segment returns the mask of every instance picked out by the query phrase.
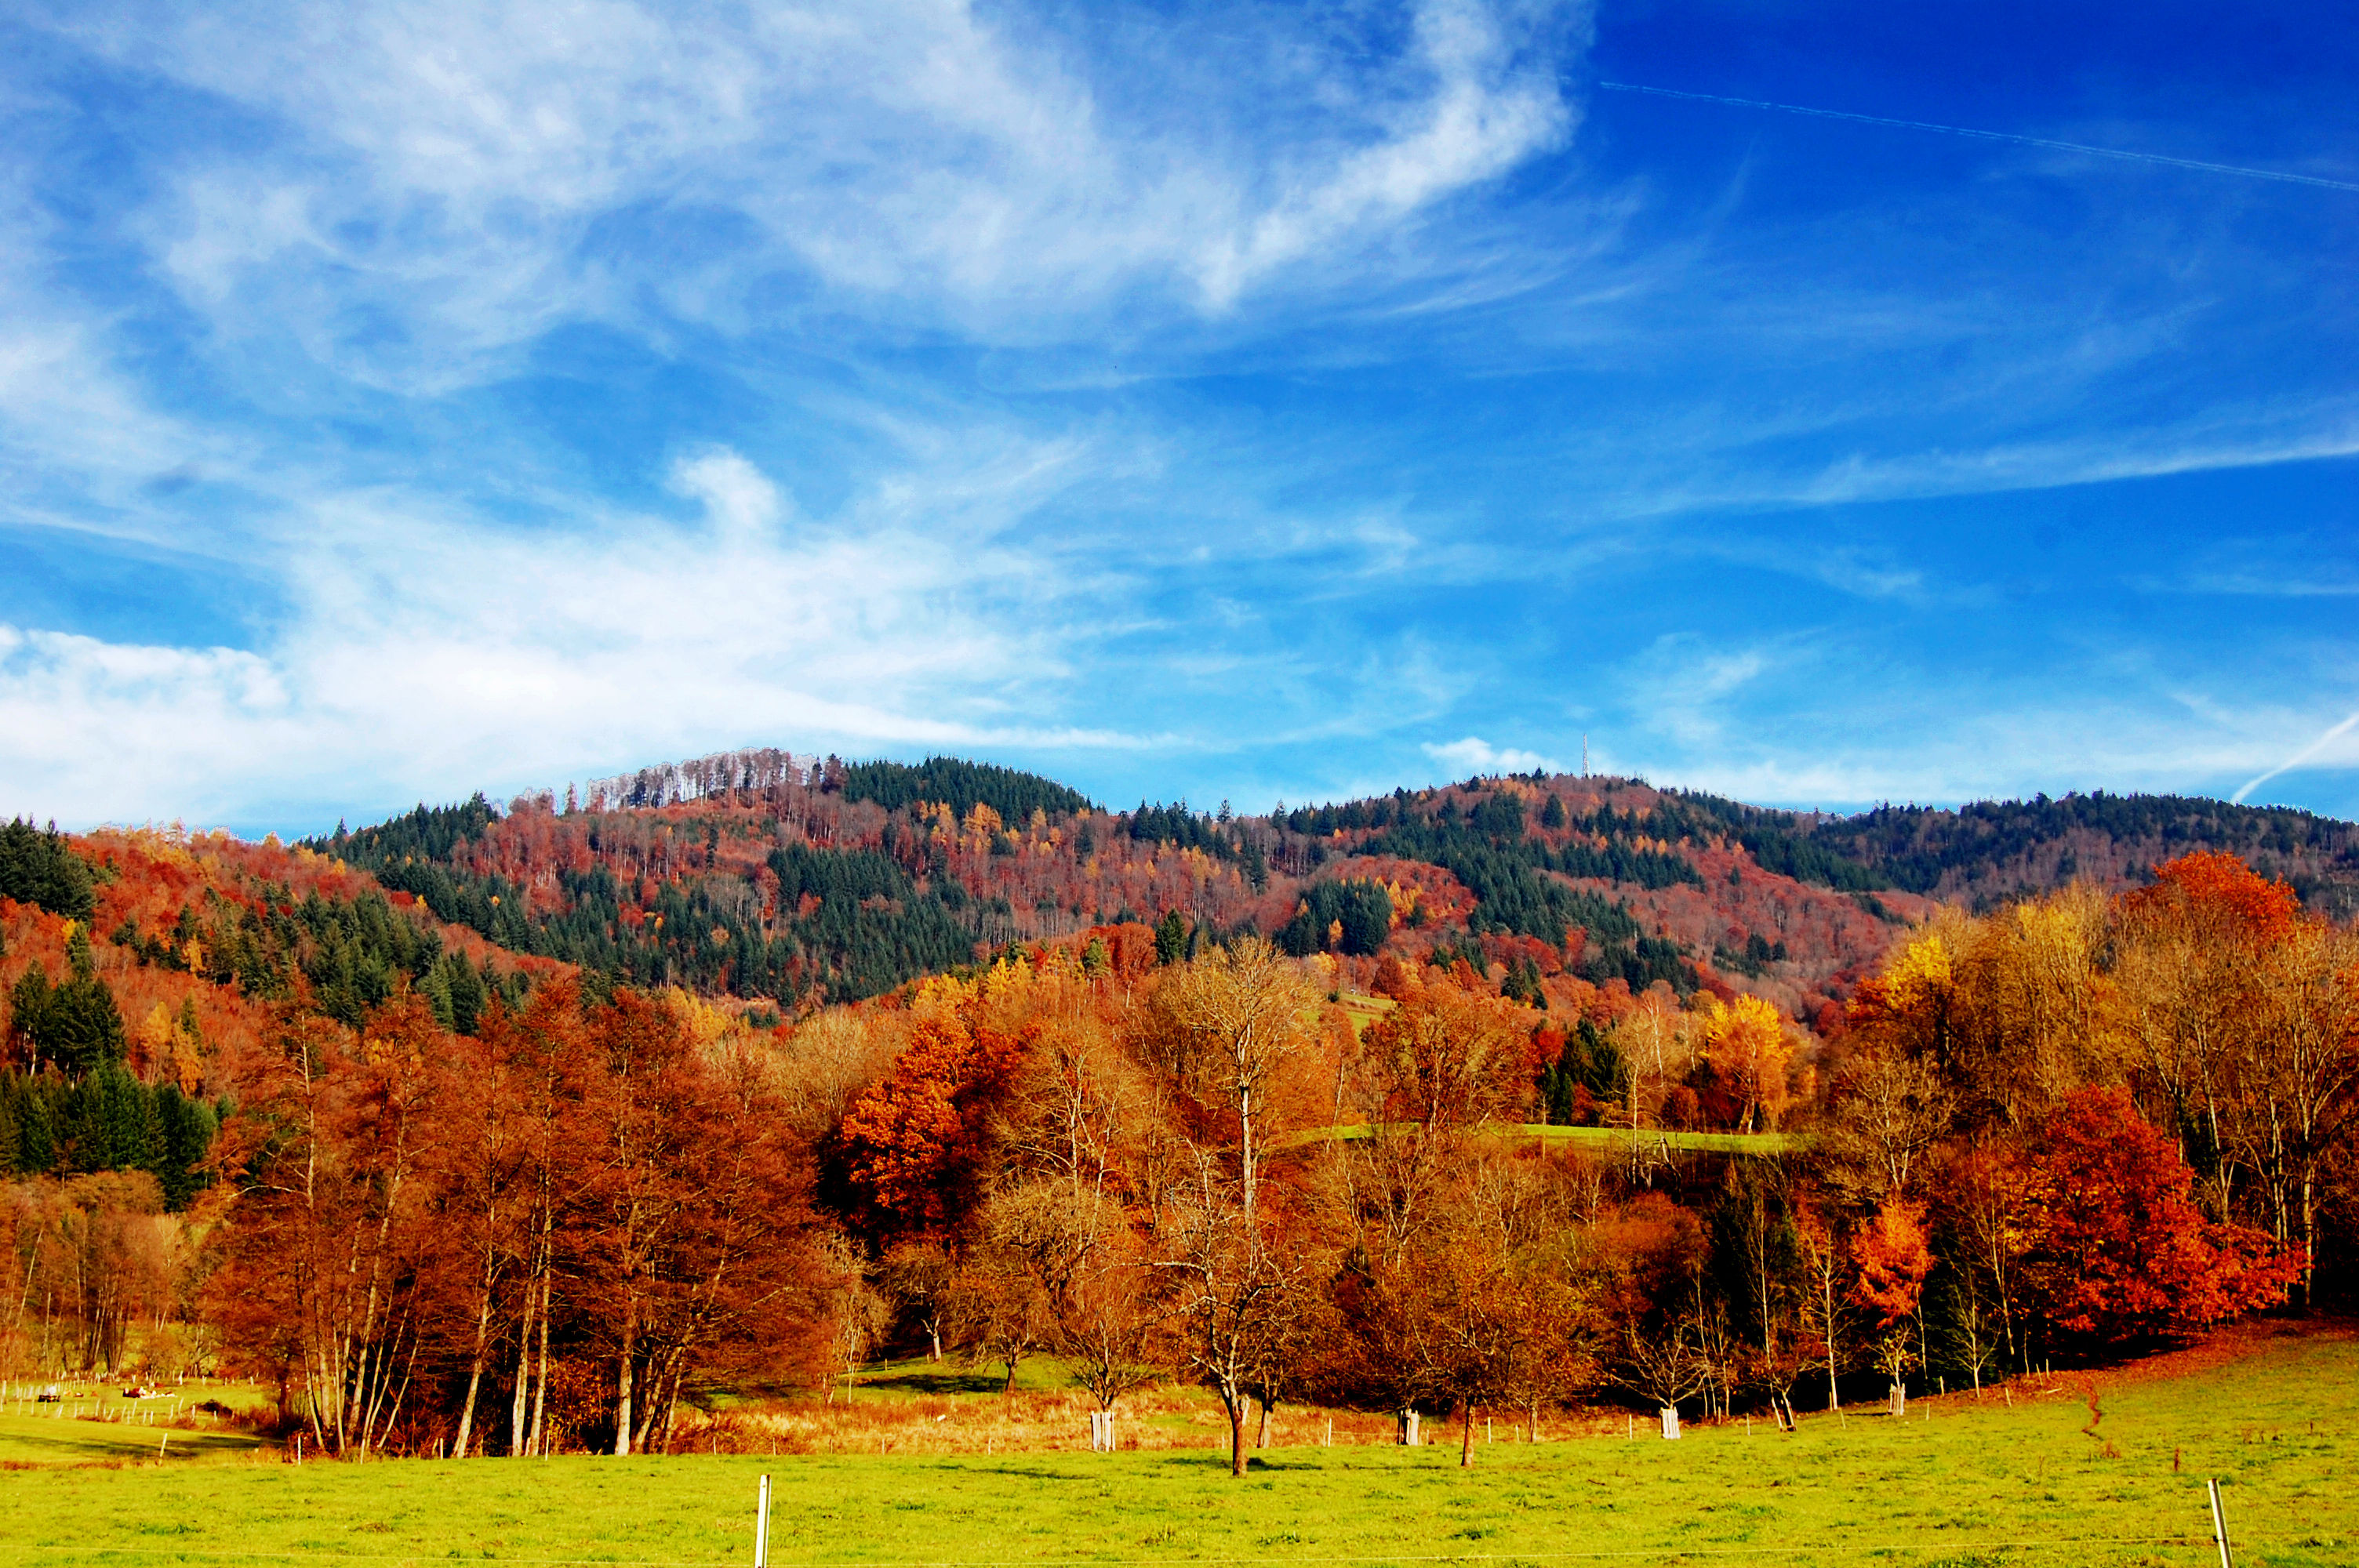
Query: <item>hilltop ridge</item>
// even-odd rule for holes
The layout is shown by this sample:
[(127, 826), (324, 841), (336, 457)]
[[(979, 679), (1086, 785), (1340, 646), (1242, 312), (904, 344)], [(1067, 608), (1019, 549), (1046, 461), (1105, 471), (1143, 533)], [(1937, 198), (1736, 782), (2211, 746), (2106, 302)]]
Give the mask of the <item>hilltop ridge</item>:
[(503, 948), (579, 964), (640, 984), (670, 984), (779, 1005), (871, 995), (1006, 945), (1063, 939), (1094, 928), (1177, 923), (1180, 941), (1256, 929), (1294, 952), (1327, 951), (1347, 964), (1465, 957), (1515, 992), (1540, 1001), (1557, 980), (1755, 990), (1805, 1022), (1842, 995), (1900, 926), (1948, 901), (1978, 908), (2084, 878), (2110, 891), (2140, 883), (2161, 860), (2196, 848), (2235, 851), (2338, 918), (2359, 907), (2359, 827), (2304, 813), (2176, 796), (2090, 795), (1937, 808), (1887, 806), (1853, 816), (1775, 810), (1630, 778), (1539, 773), (1495, 776), (1257, 816), (1148, 801), (1111, 812), (1058, 781), (1011, 768), (935, 756), (915, 764), (760, 751), (723, 753), (494, 806), (482, 796), (308, 842)]

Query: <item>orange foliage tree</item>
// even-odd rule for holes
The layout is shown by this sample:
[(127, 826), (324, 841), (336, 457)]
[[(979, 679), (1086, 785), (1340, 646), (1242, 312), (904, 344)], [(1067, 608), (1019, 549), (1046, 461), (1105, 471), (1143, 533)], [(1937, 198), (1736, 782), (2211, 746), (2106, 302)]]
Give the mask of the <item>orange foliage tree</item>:
[(1897, 1416), (1906, 1412), (1906, 1373), (1919, 1359), (1912, 1343), (1918, 1329), (1926, 1278), (1931, 1271), (1933, 1261), (1919, 1206), (1896, 1195), (1882, 1204), (1854, 1242), (1858, 1273), (1851, 1291), (1854, 1301), (1869, 1311), (1875, 1320), (1877, 1364), (1888, 1378), (1890, 1412)]

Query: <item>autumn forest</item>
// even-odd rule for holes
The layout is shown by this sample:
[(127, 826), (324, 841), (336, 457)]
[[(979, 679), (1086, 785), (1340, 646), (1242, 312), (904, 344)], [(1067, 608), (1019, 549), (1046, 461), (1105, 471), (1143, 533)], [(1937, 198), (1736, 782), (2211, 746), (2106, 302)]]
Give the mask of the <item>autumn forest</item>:
[(1272, 1409), (1313, 1404), (1445, 1422), (1471, 1462), (1478, 1423), (1589, 1405), (1793, 1423), (1799, 1412), (2149, 1354), (2245, 1314), (2315, 1313), (2359, 1289), (2359, 827), (2304, 814), (2175, 797), (2091, 795), (1837, 817), (1772, 811), (1629, 779), (1531, 773), (1254, 815), (1159, 801), (1112, 811), (1050, 779), (943, 757), (911, 765), (748, 751), (516, 797), (438, 806), (294, 843), (169, 829), (0, 828), (1, 1162), (1, 1379), (230, 1371), (275, 1390), (274, 1429), (335, 1455), (668, 1452), (722, 1390), (810, 1395), (879, 1356), (956, 1357), (1004, 1379), (1051, 1363), (1102, 1411), (1175, 1380), (1217, 1400), (1238, 1475)]

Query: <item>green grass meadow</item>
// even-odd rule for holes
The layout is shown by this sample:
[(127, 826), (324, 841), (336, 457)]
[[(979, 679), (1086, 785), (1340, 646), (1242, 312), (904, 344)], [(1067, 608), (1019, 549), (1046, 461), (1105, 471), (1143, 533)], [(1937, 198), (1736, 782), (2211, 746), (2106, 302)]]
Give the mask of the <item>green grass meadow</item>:
[(1389, 1446), (1277, 1447), (1239, 1482), (1213, 1450), (934, 1457), (823, 1455), (288, 1465), (232, 1439), (163, 1461), (103, 1467), (85, 1462), (127, 1457), (82, 1433), (70, 1452), (35, 1454), (72, 1422), (0, 1417), (0, 1562), (28, 1565), (440, 1562), (750, 1563), (757, 1476), (775, 1478), (770, 1560), (777, 1564), (1326, 1563), (1753, 1563), (1963, 1564), (2214, 1564), (2202, 1477), (2221, 1477), (2241, 1568), (2359, 1563), (2359, 1346), (2340, 1336), (2267, 1341), (2253, 1355), (2180, 1379), (2099, 1379), (2103, 1416), (2094, 1433), (2078, 1379), (2017, 1384), (2014, 1399), (1920, 1400), (1908, 1418), (1811, 1416), (1790, 1436), (1762, 1423), (1689, 1428), (1684, 1440), (1588, 1438), (1481, 1444), (1474, 1470), (1458, 1469), (1455, 1443), (1409, 1451)]

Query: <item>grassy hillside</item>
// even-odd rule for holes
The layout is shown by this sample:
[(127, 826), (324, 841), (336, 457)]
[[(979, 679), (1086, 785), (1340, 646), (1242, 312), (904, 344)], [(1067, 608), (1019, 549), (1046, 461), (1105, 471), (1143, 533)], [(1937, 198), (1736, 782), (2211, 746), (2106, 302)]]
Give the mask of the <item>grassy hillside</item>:
[(1310, 1422), (1295, 1423), (1307, 1444), (1266, 1450), (1249, 1479), (1231, 1481), (1212, 1452), (1000, 1454), (950, 1458), (831, 1455), (292, 1466), (217, 1456), (116, 1469), (17, 1470), (5, 1480), (0, 1557), (33, 1568), (114, 1561), (145, 1564), (434, 1560), (748, 1563), (756, 1477), (774, 1476), (773, 1561), (788, 1563), (1131, 1563), (1680, 1560), (1951, 1564), (2194, 1564), (2213, 1562), (2201, 1477), (2223, 1479), (2239, 1563), (2278, 1568), (2348, 1563), (2359, 1549), (2359, 1494), (2346, 1480), (2359, 1450), (2359, 1350), (2344, 1336), (2267, 1340), (2241, 1360), (2193, 1357), (2098, 1379), (2095, 1430), (2084, 1386), (2027, 1379), (2003, 1396), (1922, 1400), (1900, 1422), (1876, 1414), (1808, 1417), (1790, 1437), (1760, 1426), (1690, 1427), (1680, 1443), (1621, 1435), (1522, 1443), (1503, 1421), (1464, 1472), (1453, 1446), (1320, 1445)]

